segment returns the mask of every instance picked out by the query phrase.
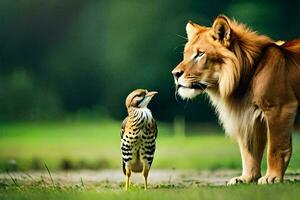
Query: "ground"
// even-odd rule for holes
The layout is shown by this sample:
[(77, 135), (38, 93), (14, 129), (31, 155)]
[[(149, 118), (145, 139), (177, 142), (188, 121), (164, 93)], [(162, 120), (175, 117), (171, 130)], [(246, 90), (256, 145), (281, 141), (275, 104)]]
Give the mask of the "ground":
[(89, 199), (108, 199), (112, 200), (117, 199), (155, 199), (159, 198), (164, 199), (180, 200), (185, 199), (204, 199), (209, 200), (228, 199), (232, 200), (237, 199), (250, 200), (270, 199), (274, 200), (279, 199), (284, 199), (295, 200), (299, 198), (300, 188), (300, 173), (288, 174), (284, 183), (271, 185), (258, 185), (254, 184), (233, 186), (226, 186), (224, 185), (229, 178), (238, 174), (238, 171), (227, 170), (223, 171), (218, 170), (213, 172), (209, 171), (171, 170), (152, 170), (149, 179), (149, 187), (147, 191), (144, 191), (141, 177), (137, 174), (133, 178), (133, 184), (127, 193), (124, 189), (124, 176), (117, 170), (104, 170), (102, 171), (80, 171), (58, 172), (50, 173), (47, 171), (41, 172), (5, 173), (0, 175), (0, 199), (7, 199), (11, 200), (18, 199), (78, 199), (82, 200)]
[[(91, 170), (69, 171), (50, 172), (46, 171), (13, 172), (0, 173), (0, 181), (4, 184), (8, 185), (16, 181), (16, 184), (27, 185), (32, 185), (40, 181), (44, 181), (45, 183), (50, 185), (54, 183), (61, 186), (71, 186), (75, 185), (94, 186), (100, 185), (101, 186), (105, 185), (113, 189), (119, 189), (124, 183), (125, 177), (120, 170), (101, 170), (97, 171)], [(167, 185), (180, 188), (186, 188), (190, 186), (225, 186), (228, 180), (233, 177), (240, 175), (240, 171), (236, 170), (218, 170), (214, 171), (202, 170), (198, 171), (194, 170), (160, 170), (154, 169), (150, 171), (149, 178), (149, 188), (155, 188), (161, 185)], [(300, 181), (300, 172), (288, 173), (285, 177), (285, 182), (293, 183)], [(132, 183), (136, 186), (143, 187), (143, 179), (141, 174), (133, 173), (131, 179)]]

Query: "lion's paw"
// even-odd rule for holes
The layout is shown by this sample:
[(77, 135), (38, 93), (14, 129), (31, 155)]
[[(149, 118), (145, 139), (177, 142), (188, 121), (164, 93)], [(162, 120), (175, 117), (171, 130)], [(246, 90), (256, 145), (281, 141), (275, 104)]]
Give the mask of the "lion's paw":
[(256, 183), (257, 181), (260, 176), (260, 174), (255, 175), (247, 176), (244, 175), (232, 178), (227, 184), (228, 185), (244, 184), (252, 183)]
[(246, 183), (246, 179), (242, 176), (237, 176), (239, 177), (234, 177), (230, 179), (230, 181), (226, 184), (229, 185), (235, 185), (239, 184)]
[(258, 184), (270, 184), (282, 182), (282, 178), (281, 178), (278, 176), (267, 175), (262, 177), (258, 180)]

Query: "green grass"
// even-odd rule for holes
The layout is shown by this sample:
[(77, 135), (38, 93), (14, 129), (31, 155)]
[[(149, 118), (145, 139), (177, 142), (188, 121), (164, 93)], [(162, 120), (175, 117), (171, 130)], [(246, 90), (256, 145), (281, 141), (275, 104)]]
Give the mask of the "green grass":
[(102, 188), (85, 188), (78, 186), (68, 188), (48, 187), (39, 186), (33, 187), (11, 187), (4, 189), (0, 189), (0, 199), (18, 200), (19, 199), (25, 200), (30, 199), (54, 199), (58, 200), (61, 199), (65, 200), (70, 199), (90, 200), (97, 199), (103, 199), (116, 200), (120, 199), (125, 200), (139, 199), (148, 200), (158, 199), (169, 200), (186, 200), (195, 199), (216, 200), (227, 199), (234, 200), (239, 199), (248, 200), (260, 200), (273, 199), (271, 200), (287, 199), (292, 200), (299, 199), (300, 189), (300, 183), (289, 183), (285, 184), (265, 185), (241, 185), (228, 187), (224, 186), (204, 186), (188, 188), (175, 188), (165, 185), (160, 188), (153, 188), (146, 191), (139, 188), (134, 188), (127, 192), (122, 189), (113, 190), (109, 188), (104, 189)]
[[(71, 122), (49, 123), (20, 123), (4, 124), (0, 125), (0, 170), (13, 169), (27, 170), (30, 169), (44, 169), (45, 162), (51, 171), (66, 168), (76, 169), (81, 168), (97, 169), (104, 168), (120, 168), (121, 163), (120, 150), (120, 122), (106, 121), (100, 122)], [(222, 168), (226, 168), (241, 169), (240, 154), (236, 143), (222, 134), (210, 134), (206, 133), (197, 136), (179, 137), (173, 137), (171, 127), (164, 124), (159, 124), (159, 136), (157, 140), (157, 149), (153, 165), (154, 168), (198, 169), (208, 169), (212, 170)], [(293, 171), (300, 168), (300, 139), (299, 135), (294, 135), (294, 153), (290, 165), (289, 170)]]
[[(8, 169), (15, 170), (41, 169), (45, 171), (45, 162), (51, 171), (59, 170), (65, 167), (75, 168), (90, 168), (94, 169), (105, 168), (120, 168), (121, 162), (119, 146), (120, 142), (119, 134), (120, 122), (104, 121), (100, 122), (71, 122), (49, 123), (16, 123), (0, 125), (0, 171)], [(257, 185), (241, 185), (229, 187), (221, 186), (202, 186), (195, 183), (191, 185), (185, 185), (151, 184), (149, 191), (144, 191), (141, 185), (132, 185), (129, 192), (125, 192), (123, 183), (119, 185), (115, 185), (108, 183), (101, 183), (90, 186), (80, 184), (69, 186), (63, 186), (58, 183), (44, 182), (42, 178), (30, 184), (11, 180), (0, 180), (0, 199), (16, 200), (21, 199), (77, 199), (81, 200), (106, 199), (114, 200), (139, 199), (147, 200), (160, 199), (168, 200), (201, 199), (209, 200), (228, 199), (232, 200), (239, 199), (248, 200), (273, 199), (299, 199), (300, 189), (300, 182), (287, 182), (279, 184), (265, 186)], [(236, 143), (222, 134), (203, 133), (197, 136), (179, 137), (174, 137), (170, 126), (163, 124), (159, 124), (159, 136), (157, 140), (157, 150), (152, 168), (203, 169), (216, 170), (222, 168), (236, 168), (241, 169), (241, 165), (239, 151)], [(291, 172), (300, 169), (300, 135), (294, 135), (294, 153), (289, 168)]]

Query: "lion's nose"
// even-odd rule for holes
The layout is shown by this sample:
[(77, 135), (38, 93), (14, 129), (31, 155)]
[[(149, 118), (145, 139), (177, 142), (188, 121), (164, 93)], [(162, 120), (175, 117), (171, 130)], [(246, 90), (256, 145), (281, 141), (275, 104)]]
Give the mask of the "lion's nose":
[(178, 80), (183, 73), (183, 71), (179, 70), (173, 70), (172, 73), (175, 79)]

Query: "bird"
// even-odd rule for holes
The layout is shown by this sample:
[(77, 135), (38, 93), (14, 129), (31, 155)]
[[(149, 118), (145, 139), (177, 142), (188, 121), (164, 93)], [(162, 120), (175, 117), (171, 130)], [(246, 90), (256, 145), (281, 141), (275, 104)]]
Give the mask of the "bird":
[(130, 181), (130, 177), (132, 172), (137, 173), (142, 173), (144, 178), (144, 189), (147, 190), (147, 180), (154, 156), (155, 151), (156, 147), (157, 129), (157, 125), (155, 120), (152, 115), (151, 111), (147, 107), (151, 100), (158, 92), (154, 91), (150, 91), (150, 92), (145, 89), (136, 89), (129, 94), (126, 99), (125, 104), (127, 109), (128, 115), (123, 121), (120, 134), (121, 138), (122, 166), (125, 177), (125, 190), (127, 191), (129, 187)]

